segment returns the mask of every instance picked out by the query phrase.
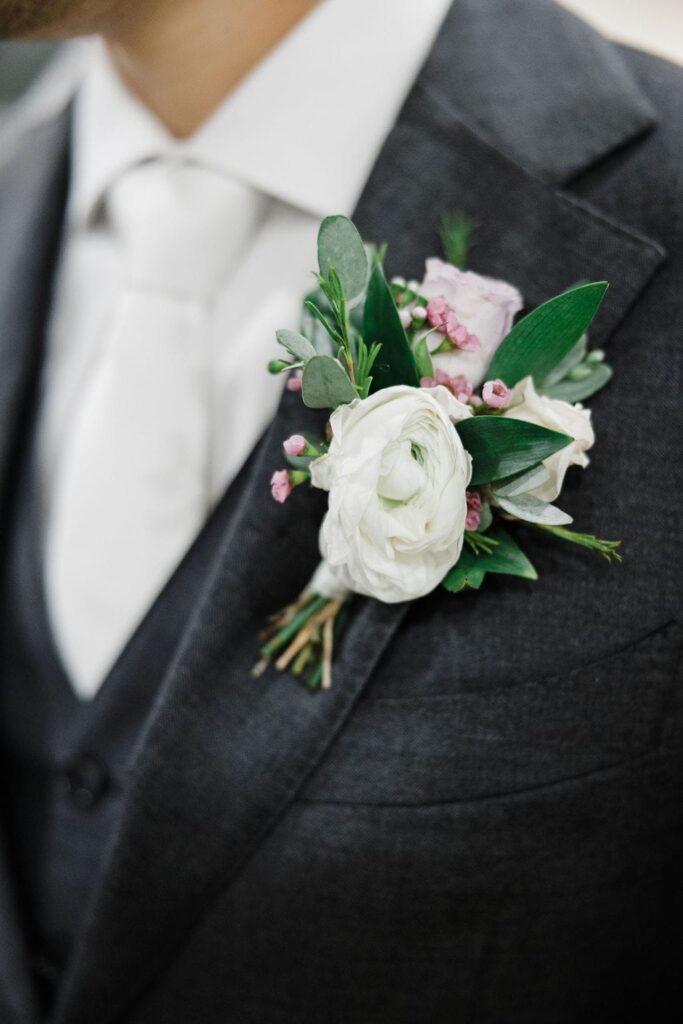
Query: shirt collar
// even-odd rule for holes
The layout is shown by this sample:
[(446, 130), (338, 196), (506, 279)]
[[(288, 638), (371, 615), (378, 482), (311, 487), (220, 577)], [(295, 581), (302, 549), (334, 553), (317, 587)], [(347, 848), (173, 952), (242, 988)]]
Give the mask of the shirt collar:
[(167, 155), (194, 160), (237, 179), (269, 195), (320, 217), (333, 212), (351, 214), (383, 143), (437, 35), (452, 0), (323, 0), (242, 82), (191, 138), (175, 141), (155, 117), (124, 87), (101, 44), (95, 46), (76, 103), (73, 142), (73, 174), (68, 213), (77, 220), (87, 220), (112, 182), (130, 165), (148, 158)]

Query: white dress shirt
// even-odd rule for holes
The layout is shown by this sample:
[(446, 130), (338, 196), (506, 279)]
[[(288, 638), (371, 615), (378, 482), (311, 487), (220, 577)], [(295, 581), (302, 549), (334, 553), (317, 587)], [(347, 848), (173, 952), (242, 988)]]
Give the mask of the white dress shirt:
[(122, 255), (101, 210), (108, 189), (130, 167), (154, 156), (189, 159), (248, 187), (258, 216), (252, 237), (221, 287), (213, 307), (210, 326), (210, 499), (214, 504), (233, 479), (276, 410), (283, 381), (266, 373), (267, 360), (281, 354), (275, 342), (275, 329), (298, 325), (302, 296), (313, 284), (318, 223), (330, 213), (351, 214), (381, 147), (434, 40), (451, 0), (323, 0), (243, 81), (193, 136), (177, 141), (123, 85), (101, 44), (94, 44), (76, 97), (72, 143), (72, 175), (63, 243), (48, 334), (38, 438), (38, 455), (45, 543), (72, 410), (97, 362), (99, 344), (124, 273)]

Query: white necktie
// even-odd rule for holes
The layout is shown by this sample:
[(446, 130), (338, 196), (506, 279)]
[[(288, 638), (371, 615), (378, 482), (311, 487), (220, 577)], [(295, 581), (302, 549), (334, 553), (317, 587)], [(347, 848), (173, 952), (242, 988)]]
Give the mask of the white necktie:
[(76, 691), (84, 698), (94, 695), (121, 650), (198, 533), (209, 510), (209, 463), (211, 439), (209, 390), (211, 372), (209, 314), (216, 292), (238, 261), (262, 208), (250, 189), (195, 166), (156, 160), (129, 170), (109, 191), (106, 207), (111, 226), (124, 250), (126, 274), (104, 338), (92, 340), (100, 349), (97, 363), (76, 405), (59, 468), (47, 533), (46, 592), (55, 639)]

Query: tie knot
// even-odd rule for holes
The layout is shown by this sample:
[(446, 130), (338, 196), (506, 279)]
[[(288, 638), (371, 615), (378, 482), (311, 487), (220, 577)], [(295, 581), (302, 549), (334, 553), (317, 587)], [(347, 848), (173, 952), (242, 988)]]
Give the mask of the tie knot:
[(135, 288), (172, 293), (182, 297), (211, 297), (231, 272), (262, 215), (265, 199), (251, 188), (198, 165), (179, 161), (155, 159), (132, 167), (114, 183), (107, 194), (106, 206), (109, 222), (122, 248), (126, 278)]

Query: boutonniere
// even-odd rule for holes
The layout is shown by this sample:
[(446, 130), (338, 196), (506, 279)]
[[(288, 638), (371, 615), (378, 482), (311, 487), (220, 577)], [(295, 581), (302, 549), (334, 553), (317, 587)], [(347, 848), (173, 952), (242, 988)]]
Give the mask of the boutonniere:
[(321, 563), (304, 592), (272, 620), (255, 674), (271, 663), (294, 674), (313, 689), (331, 686), (334, 648), (354, 594), (390, 603), (417, 600), (440, 586), (453, 593), (481, 586), (489, 572), (536, 579), (538, 574), (507, 526), (520, 520), (556, 537), (620, 560), (618, 543), (568, 529), (572, 519), (555, 504), (570, 466), (586, 467), (594, 438), (590, 412), (579, 404), (606, 384), (612, 375), (600, 351), (588, 351), (587, 331), (607, 290), (606, 282), (582, 283), (550, 300), (514, 324), (523, 299), (514, 286), (464, 270), (473, 224), (460, 216), (446, 218), (441, 232), (447, 260), (428, 258), (424, 281), (386, 280), (383, 250), (365, 245), (351, 220), (338, 216), (324, 219), (318, 235), (318, 289), (305, 302), (302, 333), (281, 329), (276, 336), (288, 357), (270, 364), (269, 371), (290, 373), (289, 388), (300, 389), (305, 406), (331, 410), (325, 438), (295, 435), (282, 441), (289, 468), (275, 470), (271, 482), (273, 499), (284, 503), (294, 487), (306, 483), (329, 492), (328, 507), (320, 532)]

